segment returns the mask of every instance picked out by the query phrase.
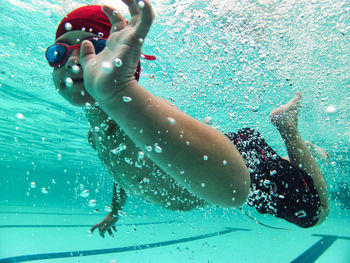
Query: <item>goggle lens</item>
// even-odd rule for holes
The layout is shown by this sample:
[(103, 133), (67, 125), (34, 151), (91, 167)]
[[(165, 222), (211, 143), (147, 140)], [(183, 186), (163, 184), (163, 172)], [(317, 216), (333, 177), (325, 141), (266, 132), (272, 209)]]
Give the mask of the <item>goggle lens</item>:
[[(52, 67), (56, 67), (64, 65), (66, 62), (66, 58), (67, 60), (69, 55), (68, 53), (73, 49), (80, 48), (81, 45), (68, 46), (67, 44), (62, 43), (58, 43), (56, 44), (51, 46), (47, 48), (46, 53), (46, 58), (49, 63)], [(97, 54), (99, 53), (105, 48), (106, 44), (106, 40), (105, 39), (95, 38), (91, 38), (93, 39), (89, 39), (92, 43), (95, 49), (95, 53)]]
[(61, 61), (65, 56), (67, 51), (67, 49), (66, 47), (62, 45), (57, 44), (52, 46), (51, 46), (47, 49), (46, 54), (46, 59), (51, 63), (57, 63)]

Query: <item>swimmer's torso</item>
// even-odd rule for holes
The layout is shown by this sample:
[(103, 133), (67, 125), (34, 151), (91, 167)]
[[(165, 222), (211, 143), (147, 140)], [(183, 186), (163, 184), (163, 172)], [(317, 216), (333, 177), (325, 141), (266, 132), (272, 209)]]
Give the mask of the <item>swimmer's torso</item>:
[(135, 145), (115, 123), (113, 120), (106, 119), (90, 129), (88, 137), (90, 143), (97, 153), (99, 157), (112, 175), (116, 183), (132, 194), (136, 194), (145, 200), (149, 202), (157, 204), (165, 208), (173, 210), (188, 210), (196, 207), (205, 205), (204, 201), (195, 197), (186, 189), (177, 183), (174, 179), (170, 177), (148, 158), (145, 152), (136, 147)]

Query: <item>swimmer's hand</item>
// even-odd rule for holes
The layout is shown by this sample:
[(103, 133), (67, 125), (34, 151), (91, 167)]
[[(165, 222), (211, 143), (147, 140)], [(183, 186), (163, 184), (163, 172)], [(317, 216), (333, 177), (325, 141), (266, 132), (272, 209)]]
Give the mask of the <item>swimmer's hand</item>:
[(113, 213), (111, 211), (102, 221), (96, 224), (91, 228), (89, 232), (92, 234), (97, 227), (99, 230), (99, 234), (104, 238), (106, 230), (109, 234), (109, 235), (113, 237), (114, 236), (112, 230), (112, 229), (116, 232), (117, 230), (115, 224), (119, 218), (119, 216), (111, 214)]
[(82, 44), (80, 54), (80, 58), (84, 74), (84, 85), (86, 90), (95, 100), (101, 104), (113, 100), (119, 91), (131, 85), (137, 85), (134, 75), (141, 56), (141, 49), (144, 39), (149, 31), (154, 18), (154, 13), (149, 0), (137, 1), (139, 0), (122, 0), (128, 6), (131, 18), (127, 26), (123, 16), (117, 11), (111, 7), (107, 6), (103, 6), (103, 11), (109, 18), (112, 25), (111, 32), (104, 49), (97, 55), (91, 42), (86, 40)]

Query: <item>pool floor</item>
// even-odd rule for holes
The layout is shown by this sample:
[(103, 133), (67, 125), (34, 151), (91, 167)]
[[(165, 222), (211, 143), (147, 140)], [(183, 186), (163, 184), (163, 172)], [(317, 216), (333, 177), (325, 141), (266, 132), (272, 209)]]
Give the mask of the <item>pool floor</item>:
[[(39, 208), (7, 207), (0, 207), (0, 262), (47, 262), (51, 263), (94, 262), (118, 263), (123, 262), (201, 262), (205, 263), (228, 262), (291, 262), (350, 263), (350, 238), (349, 223), (350, 213), (344, 212), (341, 218), (330, 217), (324, 225), (308, 229), (302, 229), (291, 226), (289, 231), (272, 229), (257, 224), (242, 214), (235, 215), (231, 217), (209, 216), (202, 211), (183, 213), (174, 213), (173, 217), (157, 215), (153, 215), (142, 218), (142, 216), (126, 216), (120, 219), (117, 226), (118, 230), (112, 238), (107, 233), (105, 238), (101, 238), (97, 232), (92, 235), (87, 232), (91, 226), (103, 218), (103, 214), (87, 214), (86, 211), (59, 210), (59, 212), (44, 210)], [(277, 226), (278, 222), (273, 218), (265, 217), (263, 223)]]

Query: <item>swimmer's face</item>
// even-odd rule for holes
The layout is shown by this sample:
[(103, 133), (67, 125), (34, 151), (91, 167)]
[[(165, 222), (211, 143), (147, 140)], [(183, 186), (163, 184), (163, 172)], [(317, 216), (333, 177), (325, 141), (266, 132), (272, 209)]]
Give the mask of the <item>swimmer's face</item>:
[[(80, 49), (74, 49), (64, 65), (54, 68), (52, 75), (53, 77), (54, 84), (60, 95), (61, 95), (69, 102), (73, 105), (78, 106), (83, 106), (87, 103), (94, 104), (94, 99), (86, 91), (84, 86), (83, 75), (83, 71), (81, 66), (80, 57)], [(78, 31), (71, 31), (64, 34), (57, 39), (55, 43), (64, 43), (70, 46), (79, 44), (83, 41), (97, 35), (88, 32)], [(66, 83), (67, 78), (72, 80), (73, 82), (68, 85)]]

